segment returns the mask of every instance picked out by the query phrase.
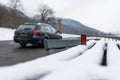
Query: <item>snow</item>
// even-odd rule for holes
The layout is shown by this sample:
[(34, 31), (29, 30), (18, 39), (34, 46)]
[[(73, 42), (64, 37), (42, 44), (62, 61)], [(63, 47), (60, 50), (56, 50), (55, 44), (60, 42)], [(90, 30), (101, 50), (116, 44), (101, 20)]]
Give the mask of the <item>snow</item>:
[(0, 41), (7, 40), (13, 40), (14, 32), (16, 30), (12, 29), (4, 28), (0, 28)]
[(81, 36), (80, 35), (70, 34), (62, 34), (62, 38), (80, 38)]
[[(41, 80), (88, 80), (91, 78), (87, 75), (91, 75), (93, 74), (90, 74), (94, 72), (91, 70), (98, 69), (98, 67), (100, 63), (103, 53), (102, 50), (104, 46), (104, 42), (98, 42), (92, 49), (88, 50), (84, 53), (82, 54), (84, 55), (79, 56), (71, 61), (67, 62), (70, 64), (65, 65), (61, 71), (61, 69), (55, 72), (54, 72), (46, 77)], [(97, 52), (96, 50), (97, 48)]]
[(120, 51), (118, 47), (117, 47), (115, 42), (111, 41), (109, 41), (108, 48), (108, 54), (109, 52), (108, 57), (108, 64), (109, 68), (108, 66), (109, 71), (111, 74), (110, 75), (110, 79), (113, 80), (120, 80), (120, 75), (119, 77), (120, 71), (120, 61), (119, 63), (120, 59)]
[[(16, 65), (0, 67), (0, 80), (120, 80), (120, 75), (119, 77), (120, 71), (120, 51), (116, 44), (120, 45), (119, 40), (118, 42), (111, 40), (102, 39), (98, 41), (92, 40), (91, 40), (87, 42), (87, 45), (79, 45), (68, 49), (64, 51), (60, 52), (44, 57), (40, 58), (30, 61), (22, 63), (16, 64)], [(1, 34), (0, 39), (1, 41), (6, 40), (12, 40), (14, 34), (14, 30), (10, 29), (2, 28), (0, 28), (0, 36)], [(108, 44), (107, 49), (107, 66), (102, 66), (101, 64), (104, 52), (104, 46), (106, 42)], [(65, 37), (64, 38), (78, 37), (80, 35), (74, 36), (75, 35), (61, 34)]]

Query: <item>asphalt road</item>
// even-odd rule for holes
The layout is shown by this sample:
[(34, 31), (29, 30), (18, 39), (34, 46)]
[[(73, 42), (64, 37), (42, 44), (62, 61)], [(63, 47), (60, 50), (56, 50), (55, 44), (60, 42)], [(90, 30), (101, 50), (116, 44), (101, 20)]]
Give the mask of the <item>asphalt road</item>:
[(0, 41), (0, 66), (7, 66), (12, 65), (23, 62), (35, 59), (41, 57), (48, 55), (46, 53), (46, 52), (44, 48), (35, 46), (29, 45), (25, 48), (21, 48), (19, 44), (15, 43), (12, 41)]

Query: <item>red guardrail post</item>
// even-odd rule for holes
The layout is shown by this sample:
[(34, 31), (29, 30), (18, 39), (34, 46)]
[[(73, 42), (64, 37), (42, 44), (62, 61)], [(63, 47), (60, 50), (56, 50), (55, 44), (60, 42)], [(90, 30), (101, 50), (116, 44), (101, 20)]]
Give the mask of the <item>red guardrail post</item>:
[(86, 35), (81, 35), (81, 45), (86, 45)]

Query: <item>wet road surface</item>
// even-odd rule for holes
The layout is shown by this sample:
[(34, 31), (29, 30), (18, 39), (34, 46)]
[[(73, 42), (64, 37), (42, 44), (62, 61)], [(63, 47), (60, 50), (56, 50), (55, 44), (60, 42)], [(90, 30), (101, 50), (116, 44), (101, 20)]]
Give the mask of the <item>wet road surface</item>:
[(34, 45), (29, 45), (25, 48), (20, 47), (20, 45), (16, 43), (15, 43), (12, 41), (0, 41), (0, 66), (7, 66), (12, 65), (23, 62), (35, 59), (41, 57), (48, 55), (45, 53), (47, 53), (43, 47), (33, 46)]

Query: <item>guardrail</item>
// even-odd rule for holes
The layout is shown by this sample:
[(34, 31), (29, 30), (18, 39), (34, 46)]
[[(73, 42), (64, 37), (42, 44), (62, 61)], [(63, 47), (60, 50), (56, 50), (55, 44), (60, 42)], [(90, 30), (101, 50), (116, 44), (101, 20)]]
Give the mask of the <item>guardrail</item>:
[(81, 44), (81, 43), (80, 39), (72, 39), (74, 40), (70, 39), (66, 39), (56, 40), (52, 39), (48, 40), (50, 39), (46, 40), (48, 39), (44, 40), (44, 46), (47, 51), (48, 54), (52, 54), (50, 53), (61, 51), (74, 46)]
[[(61, 51), (69, 48), (80, 44), (82, 45), (86, 45), (86, 41), (91, 40), (92, 39), (97, 40), (101, 40), (99, 39), (103, 38), (107, 39), (106, 38), (108, 39), (112, 39), (118, 41), (116, 40), (120, 40), (120, 37), (113, 36), (109, 35), (96, 35), (98, 36), (94, 35), (86, 35), (88, 36), (84, 35), (81, 35), (81, 37), (77, 37), (65, 39), (57, 40), (52, 39), (48, 40), (44, 40), (44, 45), (47, 52), (47, 54), (49, 54)], [(87, 40), (86, 38), (87, 36)], [(91, 36), (91, 39), (90, 38)]]
[(92, 37), (101, 38), (105, 38), (117, 40), (120, 40), (120, 37), (118, 36), (106, 35), (87, 35), (87, 37)]

